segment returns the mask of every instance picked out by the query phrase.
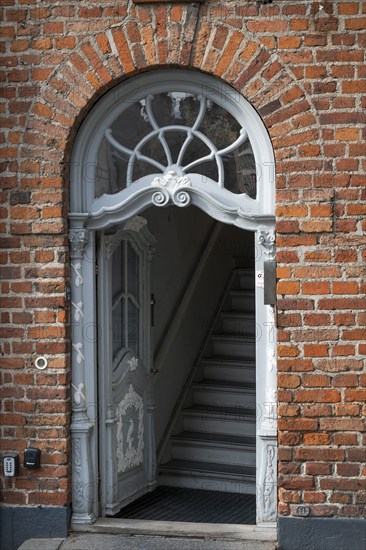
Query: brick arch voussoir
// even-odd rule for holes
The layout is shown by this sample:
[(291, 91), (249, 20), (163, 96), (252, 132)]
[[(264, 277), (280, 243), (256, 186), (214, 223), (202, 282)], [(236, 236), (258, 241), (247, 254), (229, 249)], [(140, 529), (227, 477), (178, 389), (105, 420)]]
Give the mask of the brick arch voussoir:
[(286, 63), (276, 55), (275, 51), (267, 47), (265, 43), (251, 33), (246, 33), (233, 26), (218, 24), (207, 19), (202, 21), (197, 31), (197, 37), (192, 56), (192, 67), (214, 75), (232, 86), (254, 106), (262, 118), (272, 140), (276, 160), (279, 164), (284, 159), (309, 155), (320, 155), (322, 151), (320, 131), (316, 111), (308, 94)]
[[(120, 27), (85, 39), (76, 50), (70, 53), (42, 86), (40, 99), (35, 100), (30, 110), (28, 129), (36, 135), (39, 143), (47, 147), (50, 156), (59, 157), (60, 176), (69, 162), (75, 137), (80, 124), (95, 102), (107, 91), (123, 80), (146, 70), (175, 66), (199, 70), (212, 75), (231, 85), (247, 99), (259, 112), (273, 142), (277, 163), (297, 155), (320, 152), (320, 134), (315, 112), (306, 92), (283, 61), (279, 58), (260, 41), (229, 25), (225, 26), (224, 35), (219, 26), (205, 19), (197, 29), (194, 42), (180, 39), (180, 46), (174, 55), (164, 57), (154, 41), (154, 47), (148, 49), (149, 38), (142, 27), (136, 21), (134, 28)], [(140, 51), (133, 50), (132, 35), (136, 43), (142, 38)], [(219, 32), (223, 41), (220, 45)], [(57, 161), (54, 169), (57, 173)]]

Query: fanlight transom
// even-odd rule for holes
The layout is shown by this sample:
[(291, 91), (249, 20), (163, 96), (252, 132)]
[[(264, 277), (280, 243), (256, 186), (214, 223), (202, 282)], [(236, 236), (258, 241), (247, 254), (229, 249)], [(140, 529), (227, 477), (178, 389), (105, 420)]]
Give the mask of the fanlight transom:
[(191, 205), (202, 209), (218, 220), (252, 228), (254, 218), (264, 220), (274, 215), (274, 161), (272, 145), (265, 127), (258, 113), (235, 89), (209, 76), (195, 71), (168, 69), (140, 74), (121, 83), (100, 99), (82, 124), (73, 152), (71, 176), (71, 207), (70, 220), (84, 220), (88, 227), (103, 228), (133, 217), (152, 205), (159, 206), (175, 205), (181, 207)]
[(128, 106), (104, 132), (104, 138), (99, 151), (96, 178), (96, 195), (100, 197), (102, 193), (112, 194), (129, 187), (143, 177), (149, 175), (154, 177), (173, 173), (180, 178), (191, 173), (199, 174), (204, 181), (211, 180), (220, 188), (225, 188), (235, 193), (246, 194), (255, 200), (256, 194), (256, 169), (254, 157), (247, 130), (227, 111), (202, 92), (198, 94), (179, 91), (173, 91), (164, 93), (150, 94)]

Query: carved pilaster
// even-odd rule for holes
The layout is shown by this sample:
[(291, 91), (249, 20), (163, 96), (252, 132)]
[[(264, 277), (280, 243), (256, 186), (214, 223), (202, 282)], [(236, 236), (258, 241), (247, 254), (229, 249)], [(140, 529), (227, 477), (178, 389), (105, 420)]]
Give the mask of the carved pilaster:
[(264, 407), (259, 432), (272, 436), (276, 436), (277, 424), (277, 371), (276, 348), (276, 335), (274, 315), (274, 310), (272, 306), (265, 306), (265, 322), (264, 322), (266, 342), (266, 353), (265, 384)]
[(85, 359), (84, 350), (83, 332), (84, 320), (84, 296), (83, 287), (84, 283), (83, 264), (83, 259), (88, 238), (88, 232), (84, 229), (71, 229), (69, 233), (71, 264), (71, 275), (72, 279), (71, 290), (71, 304), (72, 324), (73, 328), (72, 335), (72, 380), (73, 396), (72, 403), (74, 412), (82, 411), (85, 407), (86, 401), (85, 391), (84, 368)]
[(85, 263), (86, 245), (88, 241), (88, 231), (81, 228), (69, 230), (71, 265), (71, 299), (72, 331), (72, 416), (71, 433), (73, 458), (72, 463), (73, 523), (92, 523), (96, 520), (92, 511), (95, 489), (93, 483), (90, 449), (90, 433), (92, 429), (92, 425), (88, 417), (86, 405), (85, 357), (84, 342), (84, 279), (85, 275), (84, 271)]
[[(262, 290), (258, 288), (258, 301), (262, 330), (262, 338), (259, 349), (257, 345), (257, 352), (260, 356), (260, 381), (261, 385), (258, 389), (261, 409), (261, 416), (259, 421), (257, 434), (259, 438), (257, 449), (258, 455), (258, 487), (257, 524), (272, 524), (276, 521), (277, 511), (277, 373), (276, 350), (276, 331), (274, 309), (272, 305), (263, 305)], [(272, 228), (262, 227), (257, 231), (256, 240), (260, 252), (257, 256), (258, 260), (258, 269), (262, 270), (263, 262), (275, 260), (275, 233)]]
[(92, 477), (90, 451), (90, 444), (89, 444), (91, 425), (86, 422), (79, 421), (71, 423), (72, 445), (72, 481), (73, 503), (73, 523), (88, 524), (93, 523), (96, 519), (92, 511), (93, 502), (97, 488), (92, 481)]
[(259, 433), (262, 440), (262, 444), (260, 448), (261, 454), (263, 456), (260, 457), (262, 466), (259, 473), (259, 485), (260, 491), (257, 497), (259, 501), (257, 508), (257, 523), (268, 524), (275, 522), (277, 517), (277, 441), (275, 437)]

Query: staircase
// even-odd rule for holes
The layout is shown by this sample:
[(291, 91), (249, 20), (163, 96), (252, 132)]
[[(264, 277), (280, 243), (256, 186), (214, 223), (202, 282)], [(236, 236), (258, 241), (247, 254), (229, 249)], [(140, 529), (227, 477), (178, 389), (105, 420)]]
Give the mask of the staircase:
[(221, 308), (218, 312), (185, 399), (173, 425), (173, 429), (164, 453), (164, 457), (159, 467), (159, 484), (164, 485), (227, 492), (255, 494), (256, 468), (255, 440), (256, 430), (255, 353), (255, 299), (253, 270), (237, 269), (233, 274), (230, 284), (224, 295)]

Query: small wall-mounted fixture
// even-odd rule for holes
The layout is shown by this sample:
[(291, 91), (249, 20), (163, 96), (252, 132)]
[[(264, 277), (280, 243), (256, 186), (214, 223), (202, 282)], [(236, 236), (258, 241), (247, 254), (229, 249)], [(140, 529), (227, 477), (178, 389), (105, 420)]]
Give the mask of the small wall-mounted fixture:
[(305, 517), (309, 516), (310, 512), (310, 508), (307, 506), (303, 505), (299, 505), (298, 507), (297, 505), (296, 511), (297, 515), (302, 516), (300, 517)]
[(24, 451), (24, 467), (30, 469), (39, 469), (40, 467), (40, 457), (41, 453), (40, 449), (36, 448), (26, 448)]
[(7, 477), (13, 477), (18, 475), (19, 467), (19, 457), (17, 453), (8, 453), (3, 455), (3, 475)]
[(42, 356), (38, 356), (35, 360), (35, 367), (39, 370), (43, 370), (47, 368), (48, 364), (46, 357)]
[(276, 261), (264, 261), (264, 305), (276, 305)]

